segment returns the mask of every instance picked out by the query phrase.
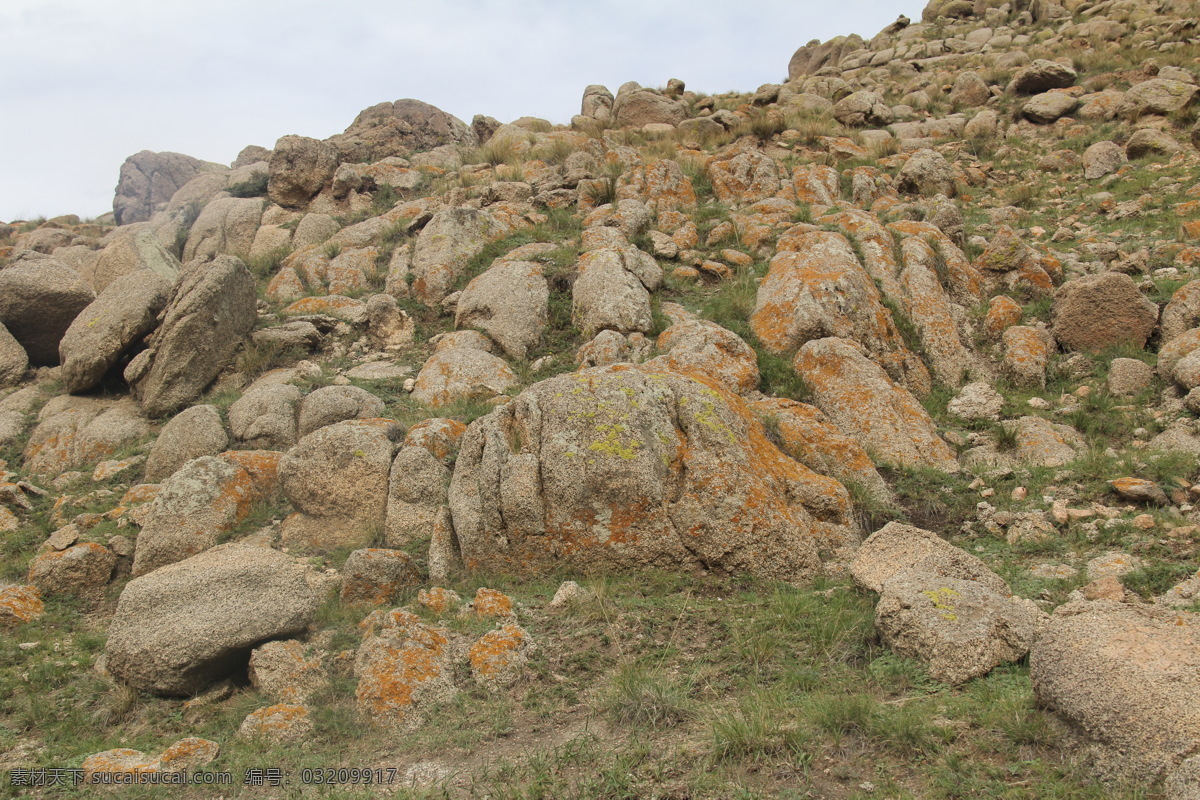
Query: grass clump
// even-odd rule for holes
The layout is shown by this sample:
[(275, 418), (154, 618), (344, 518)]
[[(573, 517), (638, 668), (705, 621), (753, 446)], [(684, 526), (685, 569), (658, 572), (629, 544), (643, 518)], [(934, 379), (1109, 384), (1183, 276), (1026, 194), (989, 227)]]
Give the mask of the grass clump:
[(268, 174), (264, 172), (255, 172), (248, 178), (230, 186), (228, 190), (231, 196), (239, 198), (263, 197), (267, 195), (268, 187)]
[(665, 728), (674, 726), (690, 717), (694, 711), (689, 695), (689, 687), (687, 683), (658, 669), (635, 663), (626, 664), (619, 668), (612, 678), (609, 691), (601, 708), (614, 723), (636, 727)]

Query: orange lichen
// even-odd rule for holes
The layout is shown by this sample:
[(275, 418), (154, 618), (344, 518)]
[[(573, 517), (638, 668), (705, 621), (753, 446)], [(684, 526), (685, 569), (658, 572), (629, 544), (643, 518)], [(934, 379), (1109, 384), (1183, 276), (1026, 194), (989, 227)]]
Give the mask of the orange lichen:
[(227, 451), (220, 454), (220, 458), (239, 466), (247, 472), (253, 483), (256, 495), (260, 498), (264, 498), (273, 494), (278, 490), (279, 484), (278, 468), (284, 453), (275, 451), (255, 450), (253, 451)]
[(514, 609), (512, 598), (503, 593), (492, 589), (481, 587), (477, 591), (473, 601), (472, 610), (476, 616), (485, 617), (509, 617), (513, 615)]
[(509, 684), (517, 678), (524, 663), (523, 651), (528, 645), (528, 635), (522, 628), (514, 624), (507, 624), (486, 634), (469, 648), (468, 657), (476, 680), (486, 685)]
[(446, 613), (454, 609), (461, 601), (459, 595), (451, 590), (438, 587), (431, 587), (428, 591), (424, 590), (419, 591), (417, 601), (420, 605), (436, 613)]
[(44, 608), (37, 587), (31, 586), (12, 585), (0, 588), (0, 625), (9, 626), (30, 622), (43, 614)]

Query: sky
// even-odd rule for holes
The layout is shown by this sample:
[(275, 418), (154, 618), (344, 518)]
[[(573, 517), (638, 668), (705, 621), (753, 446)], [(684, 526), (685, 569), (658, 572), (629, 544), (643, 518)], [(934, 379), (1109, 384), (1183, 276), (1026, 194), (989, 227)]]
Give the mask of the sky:
[(0, 0), (0, 72), (6, 86), (0, 98), (0, 221), (73, 213), (87, 218), (110, 211), (121, 163), (139, 150), (173, 151), (228, 165), (247, 144), (271, 147), (279, 137), (293, 133), (321, 139), (343, 131), (364, 107), (409, 96), (428, 102), (468, 122), (479, 112), (506, 122), (528, 114), (565, 124), (578, 112), (584, 87), (598, 82), (615, 91), (626, 80), (657, 87), (676, 76), (697, 92), (747, 91), (784, 80), (791, 53), (810, 40), (854, 33), (870, 38), (902, 13), (919, 20), (923, 0), (591, 0), (587, 3), (563, 0), (277, 0)]

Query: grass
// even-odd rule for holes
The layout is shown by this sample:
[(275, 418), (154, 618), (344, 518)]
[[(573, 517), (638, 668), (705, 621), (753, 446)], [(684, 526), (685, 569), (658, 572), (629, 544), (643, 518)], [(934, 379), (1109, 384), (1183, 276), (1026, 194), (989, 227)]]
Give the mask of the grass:
[(268, 174), (264, 172), (255, 172), (248, 178), (230, 186), (228, 190), (233, 197), (238, 198), (265, 197), (267, 193), (268, 185)]
[(616, 724), (645, 728), (663, 729), (675, 726), (692, 716), (695, 708), (689, 697), (689, 685), (678, 677), (665, 674), (657, 668), (635, 663), (622, 665), (611, 678), (611, 687), (600, 708)]

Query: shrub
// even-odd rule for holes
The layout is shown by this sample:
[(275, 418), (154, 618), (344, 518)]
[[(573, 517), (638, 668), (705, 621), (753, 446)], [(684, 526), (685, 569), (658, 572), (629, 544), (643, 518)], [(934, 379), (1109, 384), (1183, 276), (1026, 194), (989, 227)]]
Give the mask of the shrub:
[(245, 198), (266, 196), (268, 188), (268, 174), (264, 172), (255, 172), (248, 178), (229, 187), (228, 191), (234, 198)]

